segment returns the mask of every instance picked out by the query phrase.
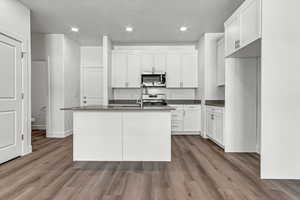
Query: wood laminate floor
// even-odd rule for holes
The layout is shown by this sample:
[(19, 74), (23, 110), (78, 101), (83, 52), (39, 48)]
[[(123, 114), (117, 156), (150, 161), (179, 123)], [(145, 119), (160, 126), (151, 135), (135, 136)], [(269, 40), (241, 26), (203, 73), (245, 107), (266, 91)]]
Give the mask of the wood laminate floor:
[(192, 200), (281, 200), (300, 200), (300, 181), (259, 180), (259, 157), (254, 154), (226, 154), (214, 144), (197, 136), (173, 136), (172, 141), (172, 162), (167, 164), (138, 162), (129, 163), (109, 162), (84, 162), (76, 163), (72, 162), (72, 136), (62, 139), (48, 139), (43, 132), (33, 132), (33, 154), (0, 165), (0, 200), (7, 200), (13, 199), (24, 200), (65, 199), (88, 200), (92, 199), (105, 200)]

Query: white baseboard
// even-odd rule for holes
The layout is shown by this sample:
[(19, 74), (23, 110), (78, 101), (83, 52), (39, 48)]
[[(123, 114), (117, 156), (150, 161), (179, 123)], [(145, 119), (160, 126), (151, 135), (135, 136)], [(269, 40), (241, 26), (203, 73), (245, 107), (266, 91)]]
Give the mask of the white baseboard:
[(195, 135), (200, 135), (200, 132), (188, 131), (172, 131), (172, 135), (180, 135), (184, 136), (185, 135), (192, 135), (190, 136)]
[(24, 156), (29, 154), (32, 153), (32, 147), (33, 146), (29, 145), (24, 153), (23, 151), (21, 155), (22, 156)]
[(69, 130), (67, 130), (63, 132), (48, 132), (47, 135), (48, 138), (64, 138), (73, 134), (73, 130), (71, 129)]
[(46, 130), (46, 125), (32, 125), (31, 128), (32, 126), (32, 130)]

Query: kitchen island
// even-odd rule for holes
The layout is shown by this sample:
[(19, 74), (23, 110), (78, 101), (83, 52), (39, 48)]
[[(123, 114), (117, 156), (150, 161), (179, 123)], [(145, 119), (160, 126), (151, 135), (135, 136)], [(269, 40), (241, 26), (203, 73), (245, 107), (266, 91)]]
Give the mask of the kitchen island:
[(171, 112), (172, 108), (168, 106), (148, 107), (143, 107), (132, 105), (113, 105), (109, 106), (88, 106), (68, 108), (62, 110), (73, 110), (73, 160), (76, 161), (171, 161)]

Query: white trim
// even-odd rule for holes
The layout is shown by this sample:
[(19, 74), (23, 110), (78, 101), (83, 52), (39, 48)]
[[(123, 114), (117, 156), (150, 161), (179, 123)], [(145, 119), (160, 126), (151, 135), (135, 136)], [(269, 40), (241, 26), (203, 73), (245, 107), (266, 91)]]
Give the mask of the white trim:
[(32, 152), (31, 141), (31, 56), (31, 52), (29, 48), (30, 42), (27, 37), (25, 38), (18, 34), (14, 32), (8, 30), (0, 26), (0, 34), (4, 35), (21, 43), (21, 51), (25, 53), (25, 55), (22, 59), (21, 63), (22, 71), (22, 91), (25, 95), (23, 100), (22, 103), (22, 124), (21, 131), (24, 135), (24, 139), (21, 143), (22, 147), (21, 148), (21, 155), (25, 155), (30, 153)]
[(27, 151), (26, 152), (22, 152), (21, 156), (24, 156), (29, 154), (32, 153), (32, 145), (30, 145), (27, 147)]
[(64, 138), (73, 134), (73, 129), (69, 129), (71, 130), (67, 130), (63, 132), (48, 132), (47, 135), (48, 138)]
[(32, 130), (46, 130), (46, 124), (40, 124), (42, 125), (36, 124), (35, 124), (31, 126), (32, 128)]

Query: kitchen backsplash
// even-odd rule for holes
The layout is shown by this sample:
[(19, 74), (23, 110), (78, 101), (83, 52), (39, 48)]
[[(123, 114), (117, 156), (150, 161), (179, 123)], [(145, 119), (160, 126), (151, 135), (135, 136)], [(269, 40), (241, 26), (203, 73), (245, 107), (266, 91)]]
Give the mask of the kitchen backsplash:
[[(167, 99), (195, 99), (195, 89), (149, 89), (149, 93), (155, 93), (153, 94), (163, 93), (167, 95)], [(114, 89), (113, 93), (114, 95), (114, 99), (136, 99), (140, 97), (140, 89)]]

